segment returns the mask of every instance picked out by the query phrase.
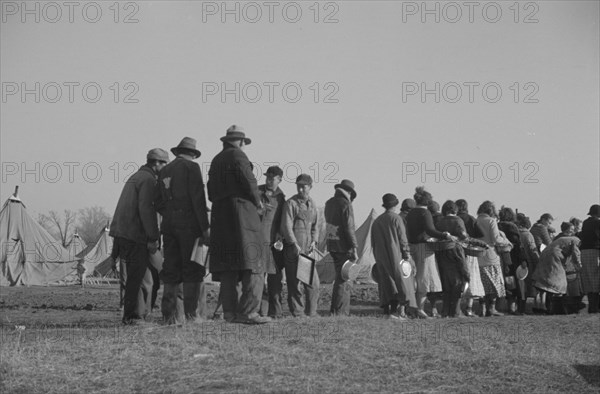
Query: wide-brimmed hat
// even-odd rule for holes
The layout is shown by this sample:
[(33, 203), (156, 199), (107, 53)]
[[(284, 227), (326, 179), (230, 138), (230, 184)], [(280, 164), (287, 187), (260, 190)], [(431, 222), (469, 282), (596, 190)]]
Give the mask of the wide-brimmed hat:
[(201, 152), (196, 149), (196, 140), (190, 137), (184, 137), (178, 145), (178, 146), (171, 148), (171, 152), (176, 156), (180, 153), (187, 151), (193, 153), (196, 159), (201, 156)]
[(335, 188), (341, 188), (344, 190), (348, 191), (351, 195), (351, 199), (353, 200), (355, 199), (357, 195), (354, 184), (352, 181), (345, 179), (343, 180), (342, 180), (340, 184), (335, 185)]
[(168, 163), (169, 159), (168, 152), (160, 148), (155, 148), (148, 151), (146, 159), (149, 160), (155, 160), (164, 162)]
[(382, 198), (382, 203), (383, 201), (382, 207), (387, 208), (385, 209), (397, 206), (399, 204), (399, 200), (398, 199), (395, 195), (391, 193), (386, 193)]
[(600, 205), (596, 204), (595, 204), (591, 206), (587, 215), (600, 215)]
[(244, 140), (244, 143), (247, 145), (251, 144), (251, 140), (250, 138), (246, 138), (245, 133), (244, 133), (242, 128), (236, 125), (232, 125), (232, 126), (228, 128), (225, 136), (220, 138), (221, 141), (226, 142), (224, 141)]
[(296, 182), (294, 182), (298, 185), (307, 185), (312, 186), (313, 181), (310, 175), (306, 174), (301, 174), (296, 178)]

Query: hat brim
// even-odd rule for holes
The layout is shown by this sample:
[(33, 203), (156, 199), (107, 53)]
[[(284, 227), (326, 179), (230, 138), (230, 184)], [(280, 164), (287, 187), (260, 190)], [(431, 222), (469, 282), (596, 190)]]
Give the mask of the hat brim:
[(247, 145), (251, 144), (251, 140), (250, 138), (246, 138), (230, 137), (225, 136), (220, 138), (221, 141), (224, 142), (239, 140), (243, 139), (245, 144), (246, 145)]
[(395, 207), (399, 205), (399, 200), (396, 200), (392, 202), (385, 204), (387, 203), (382, 204), (382, 207), (387, 209), (390, 208)]
[(357, 194), (355, 190), (348, 186), (342, 184), (338, 184), (333, 187), (335, 188), (340, 188), (345, 190), (351, 193), (351, 199), (353, 200), (356, 198)]
[(190, 152), (194, 154), (195, 156), (195, 158), (197, 158), (201, 156), (201, 152), (195, 149), (173, 147), (172, 149), (171, 147), (171, 152), (176, 156), (180, 153)]

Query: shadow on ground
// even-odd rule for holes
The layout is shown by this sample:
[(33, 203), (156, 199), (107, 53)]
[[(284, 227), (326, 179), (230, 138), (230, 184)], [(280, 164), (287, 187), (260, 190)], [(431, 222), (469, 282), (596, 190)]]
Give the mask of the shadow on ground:
[(600, 365), (585, 365), (577, 364), (573, 366), (578, 373), (591, 385), (598, 387), (600, 387)]

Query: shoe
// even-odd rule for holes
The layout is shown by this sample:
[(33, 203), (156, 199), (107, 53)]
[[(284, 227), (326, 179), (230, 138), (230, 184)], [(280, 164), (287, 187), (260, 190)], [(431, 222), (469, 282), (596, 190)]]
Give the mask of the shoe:
[(430, 318), (423, 310), (419, 309), (415, 312), (416, 317), (420, 319), (428, 319)]
[(502, 313), (494, 309), (492, 309), (488, 312), (490, 313), (485, 315), (487, 316), (504, 316), (504, 313)]
[(463, 316), (470, 317), (477, 317), (479, 316), (474, 313), (473, 312), (471, 308), (467, 308), (466, 312), (465, 310), (465, 315)]
[(249, 324), (263, 324), (267, 323), (272, 322), (272, 319), (268, 317), (264, 317), (257, 315), (256, 316), (250, 317), (239, 316), (234, 319), (233, 321), (234, 323)]
[(435, 307), (432, 310), (432, 316), (430, 317), (436, 318), (440, 318), (442, 317), (439, 313)]

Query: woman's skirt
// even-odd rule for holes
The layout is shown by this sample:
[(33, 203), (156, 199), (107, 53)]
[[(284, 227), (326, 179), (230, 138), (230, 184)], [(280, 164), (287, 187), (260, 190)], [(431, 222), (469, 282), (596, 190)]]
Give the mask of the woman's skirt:
[(582, 268), (580, 272), (583, 290), (586, 293), (596, 293), (600, 292), (600, 250), (596, 249), (585, 249), (581, 251), (581, 258)]
[(434, 292), (441, 292), (442, 288), (439, 271), (434, 252), (428, 249), (427, 245), (424, 243), (419, 243), (417, 244), (410, 244), (410, 250), (415, 262), (417, 272), (416, 276), (417, 286), (417, 293), (422, 294)]
[(495, 298), (501, 297), (505, 297), (506, 295), (502, 269), (501, 265), (489, 265), (487, 266), (479, 267), (480, 271), (481, 280), (484, 288), (485, 295), (494, 297)]
[(486, 294), (482, 283), (477, 257), (471, 256), (466, 256), (467, 260), (467, 267), (470, 275), (470, 279), (469, 286), (467, 290), (464, 295), (467, 297), (482, 297)]

